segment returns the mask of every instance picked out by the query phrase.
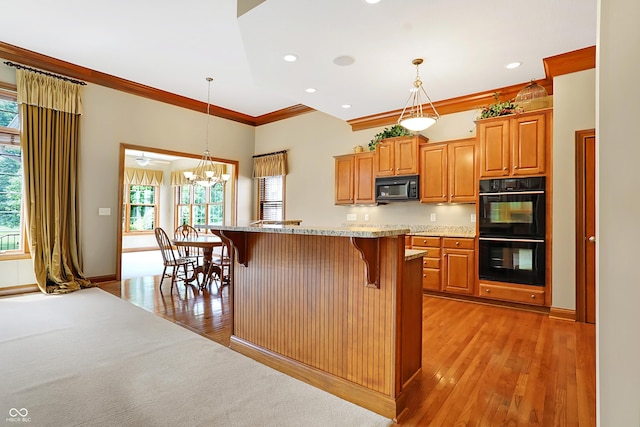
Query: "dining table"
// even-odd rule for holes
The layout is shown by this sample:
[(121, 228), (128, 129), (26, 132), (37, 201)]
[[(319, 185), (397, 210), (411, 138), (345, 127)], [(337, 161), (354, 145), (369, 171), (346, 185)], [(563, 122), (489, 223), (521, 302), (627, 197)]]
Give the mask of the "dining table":
[[(199, 287), (202, 289), (212, 280), (213, 273), (216, 273), (216, 266), (213, 262), (213, 252), (216, 247), (223, 247), (223, 242), (219, 237), (214, 235), (202, 235), (195, 237), (177, 237), (172, 240), (172, 244), (176, 246), (183, 246), (193, 248), (201, 249), (203, 256), (203, 263), (196, 266), (192, 277), (187, 279), (190, 282), (196, 280), (199, 273), (203, 273), (203, 280)], [(217, 272), (222, 280), (223, 272), (219, 271)]]

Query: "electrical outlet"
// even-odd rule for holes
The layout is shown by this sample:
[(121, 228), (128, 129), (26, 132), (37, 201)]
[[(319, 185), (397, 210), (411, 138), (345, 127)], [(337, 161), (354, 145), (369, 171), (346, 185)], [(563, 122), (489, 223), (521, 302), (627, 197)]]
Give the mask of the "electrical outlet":
[(369, 221), (369, 214), (364, 214), (364, 221)]
[(347, 214), (347, 221), (356, 221), (357, 219), (357, 215), (355, 214)]
[(436, 213), (431, 213), (430, 216), (430, 221), (435, 222), (436, 220)]
[(476, 221), (476, 214), (474, 213), (470, 215), (470, 221), (471, 223), (475, 223)]

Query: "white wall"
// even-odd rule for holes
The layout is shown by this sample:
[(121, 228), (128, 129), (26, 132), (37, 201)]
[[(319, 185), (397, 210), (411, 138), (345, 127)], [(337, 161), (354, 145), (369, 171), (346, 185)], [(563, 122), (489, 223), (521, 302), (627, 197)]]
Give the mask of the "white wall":
[[(352, 213), (357, 214), (357, 222), (364, 222), (364, 214), (369, 214), (369, 224), (400, 224), (454, 225), (475, 226), (471, 222), (471, 214), (475, 213), (475, 204), (437, 205), (408, 202), (366, 207), (334, 206), (334, 191), (335, 173), (334, 156), (351, 153), (356, 145), (366, 146), (376, 133), (380, 132), (384, 127), (353, 132), (347, 123), (320, 112), (313, 112), (289, 119), (261, 126), (256, 129), (255, 154), (288, 149), (289, 173), (286, 178), (286, 219), (303, 219), (303, 224), (310, 225), (336, 226), (347, 222), (346, 215)], [(475, 126), (476, 110), (443, 116), (437, 124), (422, 133), (432, 142), (475, 137)], [(436, 222), (429, 221), (430, 213), (436, 213)]]
[(640, 334), (638, 330), (640, 323), (640, 281), (638, 262), (640, 199), (638, 192), (640, 180), (640, 144), (638, 140), (637, 122), (640, 115), (639, 94), (637, 82), (640, 74), (640, 26), (636, 25), (640, 12), (640, 2), (624, 0), (599, 0), (599, 29), (597, 47), (597, 108), (596, 117), (597, 159), (597, 223), (596, 228), (597, 288), (597, 350), (596, 355), (597, 371), (598, 425), (603, 427), (616, 426), (640, 426)]
[(553, 232), (552, 249), (552, 303), (553, 307), (575, 310), (575, 288), (576, 284), (575, 265), (575, 156), (575, 131), (595, 128), (595, 69), (585, 71), (559, 76), (554, 79), (553, 173), (553, 198), (552, 203), (553, 215), (552, 228)]

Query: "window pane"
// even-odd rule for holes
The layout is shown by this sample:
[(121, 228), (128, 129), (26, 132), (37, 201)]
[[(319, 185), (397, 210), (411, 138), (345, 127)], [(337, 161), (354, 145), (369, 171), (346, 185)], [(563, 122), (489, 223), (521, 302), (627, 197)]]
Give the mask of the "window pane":
[(205, 216), (206, 214), (206, 206), (204, 205), (194, 205), (193, 208), (193, 214), (192, 225), (197, 224), (204, 224), (206, 220)]
[(224, 189), (223, 185), (216, 185), (212, 187), (211, 186), (210, 201), (212, 203), (222, 203), (224, 199)]
[(0, 99), (0, 126), (12, 128), (17, 129), (19, 128), (18, 109), (18, 105), (16, 101), (8, 100), (4, 99)]
[(22, 212), (22, 174), (21, 151), (19, 146), (0, 145), (0, 250), (16, 250), (21, 248)]
[(179, 187), (180, 195), (178, 199), (180, 204), (189, 204), (190, 202), (190, 190), (191, 186), (189, 185), (183, 185)]
[(199, 204), (203, 204), (207, 202), (206, 198), (206, 194), (207, 188), (203, 187), (199, 185), (195, 185), (193, 189), (194, 193), (194, 202), (192, 203)]
[(284, 219), (283, 188), (283, 176), (274, 176), (272, 177), (268, 177), (260, 178), (259, 183), (259, 200), (260, 198), (259, 215), (261, 220), (280, 220)]
[(209, 219), (208, 224), (217, 225), (221, 225), (223, 222), (224, 214), (223, 209), (223, 205), (209, 205)]
[(178, 209), (178, 221), (177, 225), (190, 224), (190, 207), (188, 206), (179, 206)]
[(148, 186), (132, 185), (130, 188), (130, 204), (154, 204), (154, 198), (155, 192), (153, 186)]
[(154, 229), (155, 215), (155, 206), (131, 206), (130, 211), (130, 231), (149, 231)]

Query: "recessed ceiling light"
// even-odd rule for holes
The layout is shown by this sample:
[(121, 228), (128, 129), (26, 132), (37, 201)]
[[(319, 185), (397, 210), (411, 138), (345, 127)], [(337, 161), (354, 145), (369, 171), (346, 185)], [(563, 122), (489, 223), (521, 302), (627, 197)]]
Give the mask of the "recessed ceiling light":
[(298, 59), (297, 55), (293, 54), (286, 54), (283, 58), (285, 61), (290, 62), (294, 62)]
[(341, 107), (345, 109), (347, 109), (351, 108), (351, 105), (349, 104), (343, 104)]
[(506, 65), (507, 70), (508, 69), (514, 69), (520, 67), (522, 64), (522, 62), (513, 62)]
[(308, 93), (315, 93), (316, 91), (316, 89), (314, 88), (310, 88), (312, 87), (308, 88), (305, 91)]
[(333, 60), (334, 64), (341, 66), (347, 66), (352, 65), (355, 61), (356, 60), (352, 57), (347, 55), (343, 55), (337, 57)]
[(381, 1), (379, 0), (365, 0), (366, 3), (371, 4), (375, 4)]

